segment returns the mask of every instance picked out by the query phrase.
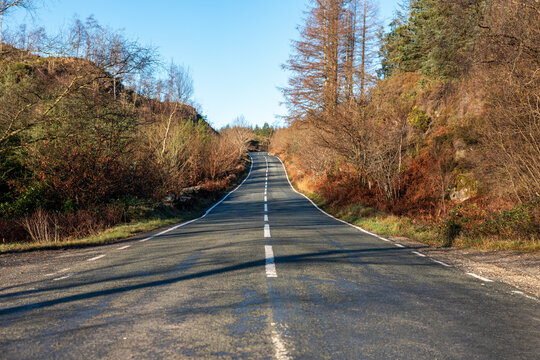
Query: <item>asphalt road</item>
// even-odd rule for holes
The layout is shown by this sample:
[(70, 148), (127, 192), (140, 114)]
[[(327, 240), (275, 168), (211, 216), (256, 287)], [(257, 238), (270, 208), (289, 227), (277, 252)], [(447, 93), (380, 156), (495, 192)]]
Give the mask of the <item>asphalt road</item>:
[(246, 182), (203, 218), (164, 233), (91, 249), (0, 256), (0, 359), (188, 359), (193, 358), (214, 359), (538, 359), (540, 354), (540, 306), (538, 300), (525, 297), (512, 287), (464, 273), (423, 256), (420, 249), (412, 249), (372, 236), (327, 216), (291, 188), (278, 158), (253, 153), (253, 168)]

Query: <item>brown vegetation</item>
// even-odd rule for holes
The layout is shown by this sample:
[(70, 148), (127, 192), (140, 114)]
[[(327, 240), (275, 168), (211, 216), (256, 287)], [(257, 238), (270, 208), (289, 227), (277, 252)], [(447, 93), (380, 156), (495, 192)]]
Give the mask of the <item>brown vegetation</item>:
[(83, 23), (76, 19), (65, 43), (54, 41), (44, 36), (40, 47), (67, 53), (68, 57), (33, 55), (44, 50), (22, 50), (6, 44), (0, 52), (0, 237), (3, 242), (31, 240), (40, 242), (61, 241), (92, 234), (115, 224), (152, 213), (166, 195), (177, 196), (186, 188), (197, 186), (204, 190), (198, 195), (211, 198), (231, 185), (244, 171), (248, 144), (255, 135), (241, 126), (234, 126), (219, 133), (213, 129), (191, 104), (193, 85), (188, 69), (170, 64), (166, 79), (156, 81), (151, 75), (157, 62), (153, 51), (125, 38), (120, 34), (100, 26), (92, 17)]
[[(293, 72), (289, 88), (284, 91), (290, 107), (290, 126), (277, 132), (272, 140), (271, 149), (288, 161), (290, 170), (301, 190), (312, 193), (321, 203), (334, 209), (347, 208), (356, 204), (431, 224), (439, 229), (440, 236), (447, 239), (446, 244), (466, 244), (465, 238), (517, 239), (537, 243), (540, 230), (539, 204), (540, 190), (540, 105), (538, 3), (531, 0), (512, 1), (490, 0), (447, 2), (436, 0), (412, 0), (407, 16), (397, 17), (390, 33), (382, 37), (383, 76), (374, 86), (355, 92), (352, 98), (346, 97), (347, 62), (329, 56), (322, 56), (329, 48), (317, 46), (321, 40), (335, 38), (338, 44), (347, 44), (348, 27), (342, 23), (325, 21), (319, 14), (347, 14), (356, 1), (329, 0), (314, 3), (300, 42), (296, 43), (288, 67)], [(305, 64), (322, 64), (320, 70), (303, 72)], [(337, 45), (337, 53), (347, 53), (347, 45)], [(342, 31), (324, 28), (329, 25), (340, 27)], [(358, 63), (355, 68), (362, 74), (364, 69)], [(335, 60), (335, 67), (326, 65), (331, 59)], [(337, 77), (331, 71), (332, 67), (338, 69)], [(330, 101), (327, 92), (334, 95)]]

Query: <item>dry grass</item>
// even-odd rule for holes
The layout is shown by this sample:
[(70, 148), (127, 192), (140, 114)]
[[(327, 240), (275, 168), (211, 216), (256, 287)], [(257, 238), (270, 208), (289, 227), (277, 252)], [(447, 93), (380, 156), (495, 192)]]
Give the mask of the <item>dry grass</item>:
[(107, 244), (144, 232), (150, 231), (160, 227), (181, 222), (187, 220), (187, 218), (173, 218), (169, 219), (150, 219), (127, 224), (118, 225), (105, 230), (95, 235), (90, 236), (78, 239), (73, 239), (60, 242), (56, 241), (45, 241), (26, 243), (22, 243), (0, 244), (0, 253), (17, 252), (36, 250), (75, 248)]
[[(440, 234), (439, 225), (432, 222), (415, 220), (409, 217), (392, 215), (371, 208), (356, 204), (345, 205), (334, 202), (330, 206), (315, 188), (309, 177), (304, 175), (299, 178), (294, 177), (299, 173), (290, 163), (285, 162), (288, 175), (295, 188), (306, 195), (327, 212), (341, 219), (382, 236), (404, 237), (421, 242), (430, 246), (439, 247), (444, 246), (446, 241)], [(494, 236), (484, 236), (480, 235), (472, 237), (460, 235), (453, 241), (452, 246), (456, 248), (468, 248), (484, 250), (500, 250), (526, 252), (540, 252), (540, 239), (524, 239), (519, 237), (504, 239)]]

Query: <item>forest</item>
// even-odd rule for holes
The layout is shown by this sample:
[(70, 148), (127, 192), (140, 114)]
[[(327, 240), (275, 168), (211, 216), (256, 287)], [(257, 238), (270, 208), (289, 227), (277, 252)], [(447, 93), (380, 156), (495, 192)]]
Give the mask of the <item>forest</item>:
[(271, 150), (283, 159), (294, 185), (336, 216), (385, 235), (408, 236), (436, 246), (469, 246), (489, 249), (538, 250), (540, 229), (540, 3), (534, 0), (405, 0), (388, 28), (384, 29), (378, 19), (376, 2), (369, 0), (314, 0), (300, 29), (299, 39), (293, 43), (290, 59), (282, 66), (291, 73), (288, 85), (282, 89), (288, 108), (287, 127), (277, 131), (271, 141)]
[[(186, 215), (178, 210), (192, 211), (213, 201), (242, 177), (246, 169), (249, 141), (256, 137), (252, 129), (243, 120), (219, 131), (213, 129), (197, 109), (198, 105), (192, 100), (194, 85), (188, 68), (162, 61), (156, 50), (126, 37), (123, 33), (104, 26), (91, 16), (84, 20), (75, 17), (66, 32), (50, 35), (42, 28), (27, 29), (24, 25), (14, 31), (4, 31), (0, 45), (0, 237), (2, 244), (19, 242), (60, 243), (98, 233), (114, 225), (144, 218), (176, 218)], [(8, 14), (10, 6), (31, 6), (30, 1), (2, 2), (2, 12)]]

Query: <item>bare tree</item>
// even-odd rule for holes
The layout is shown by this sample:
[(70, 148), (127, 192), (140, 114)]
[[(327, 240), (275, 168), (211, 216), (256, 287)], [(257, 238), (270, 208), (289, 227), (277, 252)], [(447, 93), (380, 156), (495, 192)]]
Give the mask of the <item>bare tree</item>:
[(233, 145), (236, 149), (236, 151), (238, 158), (241, 158), (247, 151), (250, 141), (254, 139), (254, 134), (249, 124), (243, 115), (242, 115), (234, 119), (232, 126), (221, 132), (229, 139), (229, 140)]
[(339, 86), (339, 77), (340, 61), (339, 57), (341, 28), (344, 16), (344, 0), (313, 0), (313, 7), (308, 14), (305, 26), (300, 31), (301, 40), (293, 41), (293, 53), (283, 68), (290, 71), (292, 75), (289, 79), (287, 88), (282, 89), (289, 111), (288, 121), (305, 120), (312, 122), (317, 126), (321, 126), (334, 116), (340, 101)]
[(0, 0), (0, 51), (2, 51), (3, 34), (2, 30), (3, 20), (4, 16), (10, 11), (17, 8), (32, 9), (33, 5), (35, 1), (29, 0)]
[(193, 81), (188, 68), (184, 68), (184, 66), (179, 66), (172, 62), (171, 63), (168, 72), (168, 78), (166, 81), (167, 90), (166, 99), (169, 105), (172, 104), (172, 109), (169, 114), (168, 118), (165, 125), (165, 131), (162, 142), (161, 156), (164, 156), (166, 149), (166, 145), (173, 119), (181, 105), (188, 103), (192, 96), (194, 91)]

